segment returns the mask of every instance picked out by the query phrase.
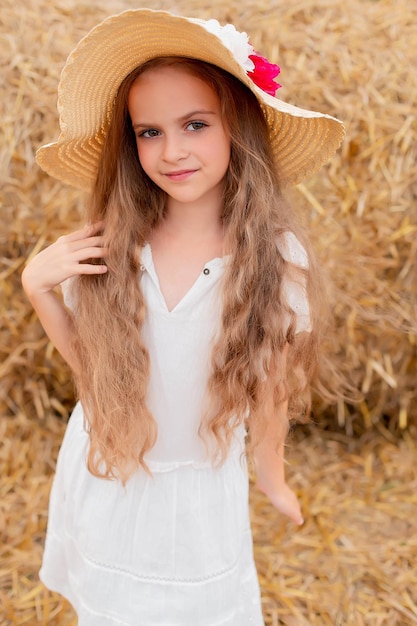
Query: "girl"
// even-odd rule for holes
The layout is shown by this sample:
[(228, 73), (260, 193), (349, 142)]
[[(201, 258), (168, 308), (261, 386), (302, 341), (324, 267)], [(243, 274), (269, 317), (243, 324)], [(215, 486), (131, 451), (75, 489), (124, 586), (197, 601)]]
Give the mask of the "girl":
[[(285, 104), (273, 97), (279, 68), (255, 53), (244, 34), (217, 22), (182, 18), (163, 12), (136, 9), (105, 20), (81, 41), (66, 63), (59, 87), (61, 137), (38, 151), (37, 161), (47, 172), (68, 183), (92, 190), (84, 228), (61, 238), (34, 258), (23, 272), (23, 285), (46, 331), (73, 370), (80, 400), (72, 415), (59, 456), (51, 497), (49, 523), (41, 577), (48, 587), (65, 595), (76, 609), (80, 626), (261, 626), (263, 622), (249, 525), (246, 451), (256, 470), (257, 484), (277, 508), (298, 524), (304, 523), (297, 498), (285, 482), (283, 449), (289, 416), (302, 409), (303, 392), (314, 371), (320, 331), (318, 275), (304, 236), (280, 193), (282, 188), (317, 170), (341, 142), (344, 127), (335, 119)], [(56, 286), (63, 285), (65, 305), (54, 292)]]

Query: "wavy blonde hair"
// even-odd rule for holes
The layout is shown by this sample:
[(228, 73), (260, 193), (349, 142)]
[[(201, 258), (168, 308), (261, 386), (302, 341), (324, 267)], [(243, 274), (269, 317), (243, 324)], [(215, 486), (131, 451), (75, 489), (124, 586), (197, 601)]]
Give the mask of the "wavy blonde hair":
[[(223, 280), (223, 307), (218, 338), (212, 352), (212, 366), (208, 384), (209, 411), (202, 418), (200, 433), (202, 437), (214, 436), (217, 442), (219, 462), (225, 458), (235, 428), (246, 421), (250, 454), (266, 429), (265, 398), (272, 398), (273, 409), (278, 412), (282, 402), (288, 400), (290, 417), (308, 409), (305, 391), (316, 369), (321, 326), (319, 273), (310, 253), (308, 271), (293, 266), (284, 259), (277, 247), (277, 236), (291, 230), (308, 250), (308, 245), (292, 211), (283, 199), (270, 148), (267, 125), (261, 107), (253, 94), (237, 79), (217, 67), (192, 59), (167, 57), (152, 60), (130, 74), (122, 83), (115, 101), (87, 214), (88, 222), (105, 221), (104, 237), (109, 248), (107, 274), (81, 277), (76, 282), (75, 347), (82, 366), (76, 376), (77, 390), (85, 411), (91, 443), (88, 459), (89, 470), (96, 476), (126, 480), (140, 466), (147, 470), (145, 454), (154, 445), (157, 435), (156, 423), (146, 404), (146, 398), (150, 366), (148, 353), (140, 333), (147, 310), (138, 278), (141, 250), (151, 231), (164, 218), (166, 195), (147, 176), (141, 168), (127, 105), (129, 90), (140, 73), (169, 65), (181, 68), (209, 84), (218, 95), (231, 139), (231, 159), (226, 178), (222, 219), (225, 229), (225, 248), (231, 256)], [(311, 312), (312, 332), (296, 334), (296, 318), (283, 296), (282, 282), (285, 274), (296, 280), (306, 280)], [(283, 350), (288, 343), (287, 371), (292, 375), (284, 375)]]

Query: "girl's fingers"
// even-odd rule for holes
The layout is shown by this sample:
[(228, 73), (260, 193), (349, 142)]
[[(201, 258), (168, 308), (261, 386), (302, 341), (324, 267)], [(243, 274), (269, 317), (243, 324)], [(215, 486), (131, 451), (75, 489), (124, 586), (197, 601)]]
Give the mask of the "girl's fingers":
[(63, 247), (68, 246), (69, 248), (73, 248), (89, 246), (95, 246), (104, 247), (104, 236), (98, 235), (87, 237), (73, 237), (77, 233), (72, 233), (72, 234), (61, 237), (57, 240), (57, 244)]
[(269, 495), (272, 504), (283, 514), (290, 518), (296, 524), (301, 526), (304, 522), (300, 505), (296, 494), (285, 484), (276, 493)]
[(104, 246), (104, 237), (102, 236), (94, 236), (81, 240), (91, 246), (94, 246), (103, 248)]
[(104, 247), (104, 237), (99, 235), (87, 237), (68, 242), (71, 246), (75, 248), (79, 248), (87, 246), (91, 246)]
[(80, 230), (61, 237), (53, 244), (36, 255), (27, 265), (24, 271), (25, 290), (31, 293), (42, 293), (50, 290), (72, 276), (83, 274), (102, 274), (108, 271), (106, 264), (92, 264), (88, 259), (104, 259), (108, 253), (108, 249), (104, 246), (104, 237), (100, 233), (104, 225), (104, 221), (87, 226)]
[(94, 258), (103, 258), (108, 252), (108, 248), (104, 246), (104, 239), (100, 236), (96, 236), (74, 240), (70, 240), (63, 238), (59, 239), (51, 248), (51, 253), (56, 254), (57, 257), (72, 259), (76, 261), (85, 260), (91, 257)]
[(93, 224), (89, 224), (78, 230), (68, 234), (60, 237), (59, 240), (67, 241), (70, 242), (88, 238), (93, 236), (102, 231), (103, 231), (105, 223), (104, 221), (100, 221)]
[(104, 258), (108, 252), (107, 248), (104, 248), (95, 246), (93, 247), (88, 247), (79, 249), (74, 252), (74, 260), (80, 262), (78, 261), (86, 260), (90, 258)]
[(108, 269), (106, 265), (98, 265), (82, 263), (78, 265), (77, 274), (81, 275), (82, 274), (86, 274), (90, 275), (97, 274), (102, 274), (107, 273)]

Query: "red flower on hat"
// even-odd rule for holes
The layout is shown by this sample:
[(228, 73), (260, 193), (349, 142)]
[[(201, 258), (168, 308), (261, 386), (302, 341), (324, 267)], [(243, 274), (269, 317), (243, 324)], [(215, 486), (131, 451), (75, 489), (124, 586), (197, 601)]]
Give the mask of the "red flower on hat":
[(252, 71), (247, 71), (247, 74), (258, 87), (270, 95), (275, 96), (276, 91), (282, 86), (273, 80), (280, 74), (280, 68), (278, 65), (271, 63), (264, 57), (256, 53), (249, 56), (255, 67)]

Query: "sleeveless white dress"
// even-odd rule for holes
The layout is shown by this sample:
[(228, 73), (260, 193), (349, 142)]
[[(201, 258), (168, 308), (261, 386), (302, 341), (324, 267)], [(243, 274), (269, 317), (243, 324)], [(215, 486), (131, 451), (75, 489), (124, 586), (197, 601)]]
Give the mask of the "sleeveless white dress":
[[(248, 504), (248, 478), (244, 455), (244, 430), (237, 432), (226, 462), (218, 468), (213, 467), (198, 433), (213, 340), (218, 324), (221, 306), (219, 285), (227, 259), (215, 259), (209, 262), (191, 289), (170, 313), (159, 288), (150, 248), (148, 244), (142, 251), (142, 287), (148, 310), (143, 334), (151, 359), (148, 405), (158, 424), (158, 441), (146, 457), (152, 476), (139, 469), (124, 487), (117, 481), (108, 481), (94, 477), (87, 471), (86, 458), (89, 440), (84, 428), (82, 406), (77, 404), (70, 419), (60, 452), (50, 498), (48, 528), (40, 577), (46, 586), (66, 597), (77, 612), (79, 626), (263, 626), (259, 586), (254, 563)], [(298, 330), (309, 330), (309, 311), (302, 283), (287, 283), (286, 290), (288, 301), (298, 315)], [(305, 251), (289, 232), (278, 244), (284, 256), (296, 264), (306, 268)]]

